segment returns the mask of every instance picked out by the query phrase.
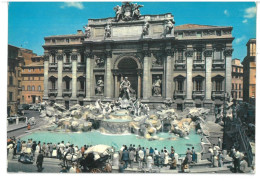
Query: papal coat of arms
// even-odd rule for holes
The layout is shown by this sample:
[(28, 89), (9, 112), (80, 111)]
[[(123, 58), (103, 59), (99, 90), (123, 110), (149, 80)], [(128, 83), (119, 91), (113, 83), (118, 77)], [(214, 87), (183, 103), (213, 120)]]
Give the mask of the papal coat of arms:
[(114, 9), (116, 13), (116, 18), (115, 16), (116, 21), (120, 21), (121, 20), (125, 21), (134, 20), (138, 20), (140, 17), (141, 16), (139, 8), (142, 7), (143, 7), (143, 5), (139, 5), (135, 3), (125, 2), (124, 2), (122, 6), (117, 5)]

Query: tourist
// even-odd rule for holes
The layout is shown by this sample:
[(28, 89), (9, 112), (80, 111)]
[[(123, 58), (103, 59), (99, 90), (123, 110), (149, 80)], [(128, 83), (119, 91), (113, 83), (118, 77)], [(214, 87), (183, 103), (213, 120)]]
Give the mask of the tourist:
[(67, 170), (65, 166), (63, 166), (61, 171), (59, 172), (62, 173), (67, 173)]
[(145, 158), (146, 160), (149, 155), (149, 151), (151, 151), (147, 148), (146, 147), (145, 154)]
[(20, 153), (21, 149), (21, 143), (20, 139), (18, 139), (17, 144), (17, 153)]
[(219, 151), (218, 156), (218, 167), (223, 167), (223, 156), (221, 151)]
[(142, 149), (144, 153), (144, 157), (143, 161), (145, 164), (146, 160), (146, 150), (143, 146)]
[(44, 141), (43, 144), (41, 148), (41, 152), (42, 151), (44, 156), (46, 157), (46, 145)]
[(195, 162), (196, 160), (196, 153), (194, 148), (193, 146), (191, 151), (192, 155), (192, 162)]
[(154, 164), (157, 166), (159, 166), (159, 150), (158, 152), (157, 148), (155, 148), (154, 153)]
[(124, 173), (124, 169), (125, 169), (124, 165), (125, 165), (123, 161), (122, 160), (119, 166), (119, 173)]
[[(65, 146), (64, 141), (62, 141), (59, 147), (60, 147), (60, 154), (63, 155), (64, 153)], [(60, 156), (60, 158), (61, 158), (61, 157)]]
[(41, 151), (40, 151), (38, 156), (37, 157), (36, 163), (38, 170), (38, 172), (41, 172), (43, 168), (42, 167), (44, 156)]
[(213, 161), (213, 150), (210, 146), (208, 150), (209, 154), (209, 158), (210, 157), (209, 159), (212, 163)]
[(32, 155), (35, 156), (36, 146), (37, 146), (36, 141), (33, 141), (32, 148)]
[(218, 137), (218, 147), (221, 148), (222, 148), (222, 141), (220, 137)]
[(233, 158), (234, 162), (234, 172), (236, 173), (240, 171), (240, 152), (238, 151), (237, 150)]
[(14, 149), (13, 148), (13, 144), (9, 144), (7, 147), (8, 151), (8, 155), (7, 156), (8, 160), (12, 160), (13, 158), (13, 153)]
[(164, 163), (164, 157), (165, 159), (164, 152), (165, 151), (161, 150), (159, 160), (160, 158), (159, 165), (160, 166), (162, 167)]
[(169, 162), (169, 156), (167, 155), (169, 155), (167, 151), (168, 150), (164, 150), (164, 166), (167, 166)]
[(21, 153), (25, 153), (26, 151), (26, 142), (24, 141), (23, 140), (22, 145)]
[(76, 167), (74, 163), (72, 163), (72, 165), (70, 169), (69, 168), (69, 173), (76, 173)]
[(181, 165), (181, 171), (184, 172), (185, 172), (185, 170), (189, 168), (188, 165), (188, 160), (187, 156), (186, 156), (182, 164)]
[(149, 155), (147, 158), (147, 171), (152, 172), (152, 166), (154, 163), (153, 162), (153, 158)]
[(48, 142), (45, 148), (45, 156), (48, 157), (49, 155), (49, 144)]
[(139, 167), (137, 168), (142, 169), (143, 167), (143, 162), (144, 158), (145, 154), (144, 156), (144, 152), (141, 148), (138, 152), (138, 156), (139, 158), (138, 159), (139, 163)]
[(130, 151), (129, 155), (129, 159), (130, 167), (133, 168), (133, 165), (135, 157), (136, 152), (134, 148), (133, 147)]
[(172, 158), (172, 162), (170, 166), (170, 169), (176, 169), (177, 167), (177, 162), (174, 156)]
[(129, 153), (127, 149), (124, 149), (123, 151), (121, 160), (124, 161), (125, 165), (124, 164), (124, 168), (127, 168), (128, 166), (129, 157)]
[(192, 155), (191, 157), (192, 153), (190, 150), (190, 148), (187, 148), (186, 155), (186, 156), (188, 159), (188, 163), (189, 165), (192, 161)]
[(35, 158), (37, 159), (38, 156), (41, 150), (41, 146), (39, 141), (38, 143), (35, 150)]
[(51, 142), (49, 145), (49, 148), (50, 158), (52, 158), (53, 150), (53, 146)]
[(154, 151), (152, 147), (151, 147), (150, 146), (149, 154), (153, 159)]

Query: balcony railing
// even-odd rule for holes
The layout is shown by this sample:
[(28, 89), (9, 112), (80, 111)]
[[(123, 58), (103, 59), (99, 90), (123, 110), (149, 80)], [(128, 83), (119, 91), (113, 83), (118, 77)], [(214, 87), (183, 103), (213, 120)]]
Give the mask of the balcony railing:
[(57, 89), (49, 89), (49, 93), (48, 91), (49, 96), (55, 96), (56, 98), (57, 94)]
[(184, 99), (186, 95), (186, 91), (182, 90), (175, 90), (174, 93), (174, 98), (177, 99), (175, 98), (180, 98)]
[(77, 67), (78, 71), (84, 71), (86, 66), (85, 67), (85, 63), (81, 63), (81, 62), (77, 64)]
[(186, 61), (184, 60), (176, 60), (175, 63), (175, 68), (178, 69), (185, 69), (186, 67)]
[(77, 91), (77, 96), (79, 97), (80, 96), (85, 97), (85, 90), (81, 89)]
[(203, 69), (205, 68), (205, 61), (201, 59), (196, 59), (198, 60), (193, 60), (193, 68), (196, 69), (198, 68)]
[(69, 63), (64, 63), (63, 65), (63, 69), (66, 70), (71, 70), (72, 65), (71, 65), (70, 61)]
[(70, 97), (72, 93), (71, 89), (63, 89), (63, 93), (62, 91), (63, 96), (69, 96)]
[(214, 59), (212, 64), (212, 68), (224, 68), (225, 67), (225, 63), (224, 59)]
[(50, 63), (49, 66), (49, 70), (57, 70), (57, 63)]
[(192, 92), (192, 96), (194, 99), (197, 98), (204, 99), (205, 95), (204, 90), (199, 90), (201, 91), (195, 90)]
[(219, 99), (223, 100), (224, 98), (224, 91), (212, 91), (212, 98), (213, 100), (218, 99)]

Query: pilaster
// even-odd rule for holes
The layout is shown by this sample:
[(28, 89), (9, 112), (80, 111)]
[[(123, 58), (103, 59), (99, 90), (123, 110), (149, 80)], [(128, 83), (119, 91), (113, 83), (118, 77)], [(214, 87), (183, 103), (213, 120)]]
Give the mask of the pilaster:
[(63, 90), (62, 82), (63, 74), (62, 76), (63, 72), (63, 58), (64, 54), (59, 53), (57, 56), (58, 66), (58, 85), (57, 89), (58, 87), (58, 92), (56, 100), (57, 99), (62, 99), (62, 88)]
[(231, 66), (232, 60), (232, 55), (233, 49), (229, 48), (224, 50), (225, 62), (225, 92), (227, 92), (231, 97), (231, 88), (232, 82), (231, 84), (232, 78), (232, 74), (231, 76), (232, 70), (232, 64)]
[(112, 97), (112, 89), (113, 91), (112, 83), (112, 79), (111, 64), (112, 53), (109, 49), (109, 51), (106, 51), (106, 59), (105, 74), (105, 83), (104, 81), (105, 87), (105, 95), (106, 99), (111, 99)]
[(149, 67), (149, 63), (151, 55), (151, 52), (148, 50), (146, 50), (142, 53), (144, 53), (144, 58), (143, 73), (143, 99), (145, 100), (149, 99), (150, 95), (149, 92), (151, 92), (151, 90), (149, 90), (149, 78), (150, 72)]
[(77, 61), (80, 57), (77, 53), (73, 53), (71, 56), (72, 64), (72, 97), (70, 98), (74, 99), (78, 98), (76, 97), (77, 95)]
[(48, 55), (50, 54), (46, 54), (45, 56), (44, 54), (44, 91), (43, 100), (48, 100), (48, 93), (49, 89), (48, 84), (48, 76), (49, 66), (49, 62), (50, 60), (48, 59), (52, 58)]

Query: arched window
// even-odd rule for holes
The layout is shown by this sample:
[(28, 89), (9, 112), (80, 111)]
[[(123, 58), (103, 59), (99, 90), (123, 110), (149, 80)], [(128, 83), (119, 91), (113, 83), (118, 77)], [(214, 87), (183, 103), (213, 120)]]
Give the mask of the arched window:
[(38, 89), (38, 91), (41, 91), (41, 86), (39, 84)]
[(32, 86), (32, 91), (35, 91), (35, 86)]
[(29, 91), (31, 90), (31, 89), (29, 85), (27, 87), (28, 92)]

